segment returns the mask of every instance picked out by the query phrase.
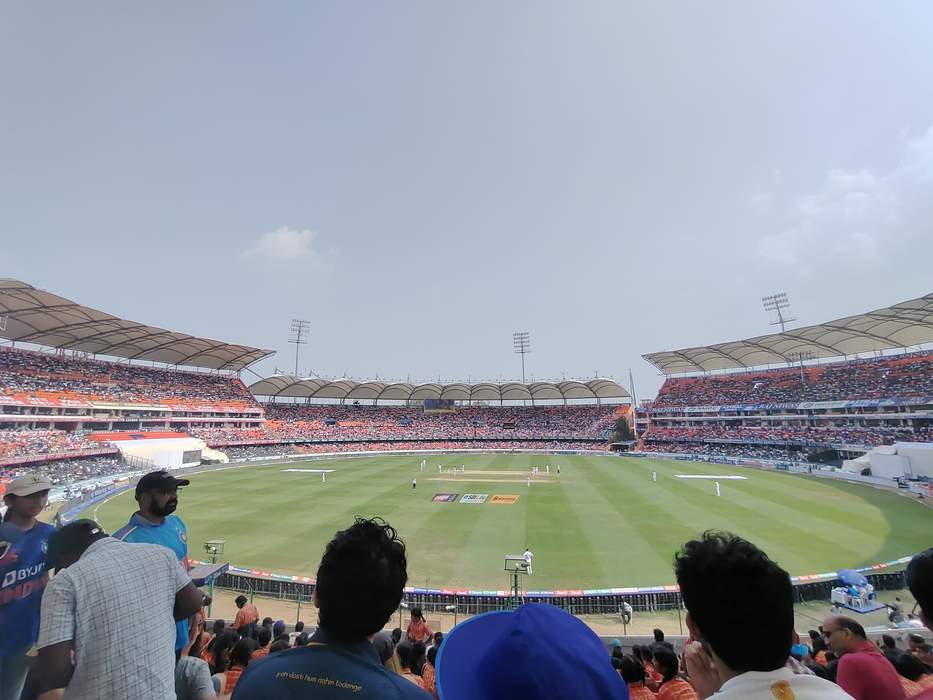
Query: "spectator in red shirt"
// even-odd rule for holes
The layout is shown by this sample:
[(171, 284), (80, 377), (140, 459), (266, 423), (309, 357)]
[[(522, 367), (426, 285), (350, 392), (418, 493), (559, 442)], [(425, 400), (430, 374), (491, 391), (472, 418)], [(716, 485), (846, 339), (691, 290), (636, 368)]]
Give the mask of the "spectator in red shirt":
[(840, 656), (837, 669), (836, 683), (857, 700), (903, 700), (906, 696), (896, 669), (872, 642), (868, 641), (863, 627), (853, 619), (841, 616), (833, 616), (823, 622), (823, 633), (831, 650)]
[(411, 618), (406, 633), (407, 640), (414, 642), (421, 642), (426, 645), (431, 639), (434, 634), (426, 622), (421, 608), (416, 606), (411, 608), (410, 614)]

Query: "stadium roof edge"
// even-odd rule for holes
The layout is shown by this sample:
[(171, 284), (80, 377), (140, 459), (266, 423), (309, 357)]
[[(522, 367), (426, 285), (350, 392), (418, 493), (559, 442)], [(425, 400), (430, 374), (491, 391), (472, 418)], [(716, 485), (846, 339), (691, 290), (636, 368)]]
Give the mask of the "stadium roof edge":
[(416, 400), (433, 399), (505, 401), (521, 400), (630, 398), (630, 393), (615, 381), (599, 378), (587, 381), (476, 383), (429, 383), (417, 384), (396, 382), (368, 381), (360, 382), (348, 379), (328, 380), (315, 377), (303, 378), (290, 375), (278, 375), (257, 381), (247, 388), (256, 396), (275, 397), (380, 400)]
[(197, 337), (123, 319), (13, 279), (0, 279), (0, 338), (54, 348), (67, 349), (120, 358), (218, 370), (239, 371), (275, 352)]
[(643, 358), (665, 374), (706, 372), (715, 370), (753, 368), (775, 363), (793, 363), (815, 359), (834, 358), (870, 352), (924, 345), (933, 341), (933, 293), (924, 296), (872, 311), (819, 324), (737, 341), (645, 354)]

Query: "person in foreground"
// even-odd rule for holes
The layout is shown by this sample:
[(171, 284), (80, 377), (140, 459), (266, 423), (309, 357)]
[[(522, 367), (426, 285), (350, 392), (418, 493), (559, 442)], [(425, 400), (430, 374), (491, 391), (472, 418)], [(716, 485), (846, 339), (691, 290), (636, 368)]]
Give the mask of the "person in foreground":
[[(920, 620), (928, 630), (933, 631), (933, 548), (930, 548), (912, 558), (905, 572), (907, 586), (917, 603), (917, 612)], [(916, 696), (917, 700), (933, 700), (933, 689), (929, 689)]]
[(689, 541), (675, 557), (675, 573), (687, 612), (686, 621), (692, 640), (685, 651), (685, 661), (692, 685), (701, 699), (712, 697), (721, 700), (744, 698), (814, 700), (843, 700), (851, 697), (831, 682), (809, 675), (796, 675), (786, 666), (790, 653), (794, 631), (793, 594), (789, 575), (753, 544), (732, 534), (708, 531), (698, 540)]
[[(126, 543), (109, 537), (93, 520), (78, 520), (53, 533), (48, 544), (48, 563), (57, 572), (45, 589), (42, 602), (38, 649), (42, 700), (64, 697), (77, 700), (96, 700), (104, 698), (146, 698), (150, 700), (175, 700), (175, 623), (191, 616), (201, 607), (202, 597), (171, 551), (159, 545)], [(145, 634), (126, 634), (126, 630), (144, 630)]]
[(479, 615), (459, 624), (446, 635), (436, 658), (436, 686), (441, 700), (497, 700), (506, 698), (517, 700), (629, 700), (627, 685), (613, 667), (602, 641), (585, 623), (556, 606), (530, 603), (511, 611), (493, 612)]
[(29, 666), (28, 650), (34, 645), (38, 636), (41, 597), (48, 578), (46, 559), (47, 543), (55, 528), (51, 525), (37, 521), (38, 517), (47, 505), (52, 482), (40, 475), (29, 474), (17, 478), (8, 484), (2, 500), (8, 507), (0, 526), (0, 614), (0, 700), (19, 700), (24, 686)]
[(824, 621), (822, 627), (824, 636), (830, 649), (839, 656), (835, 682), (856, 700), (900, 700), (906, 697), (898, 673), (891, 663), (872, 642), (868, 641), (863, 626), (851, 618), (841, 616), (831, 616)]
[(240, 678), (233, 693), (234, 700), (296, 699), (311, 698), (324, 700), (340, 698), (430, 700), (431, 696), (413, 683), (383, 667), (371, 639), (387, 622), (400, 604), (407, 579), (407, 562), (405, 546), (393, 528), (382, 520), (358, 518), (351, 527), (337, 533), (327, 546), (319, 567), (313, 601), (319, 612), (319, 625), (307, 646), (279, 652), (248, 666)]

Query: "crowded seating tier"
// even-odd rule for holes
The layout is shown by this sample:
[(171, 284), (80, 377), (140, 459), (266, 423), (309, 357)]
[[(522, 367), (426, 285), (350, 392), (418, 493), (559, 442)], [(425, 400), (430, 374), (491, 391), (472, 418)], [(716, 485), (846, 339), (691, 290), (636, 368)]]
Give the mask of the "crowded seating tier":
[(100, 361), (57, 354), (0, 348), (0, 399), (5, 398), (96, 401), (117, 403), (179, 405), (202, 402), (254, 409), (258, 408), (256, 401), (239, 378), (231, 375), (153, 368), (121, 363)]
[(925, 352), (891, 357), (874, 358), (822, 365), (794, 367), (752, 372), (666, 379), (652, 408), (781, 403), (797, 403), (809, 401), (841, 401), (902, 398), (933, 396), (933, 352)]

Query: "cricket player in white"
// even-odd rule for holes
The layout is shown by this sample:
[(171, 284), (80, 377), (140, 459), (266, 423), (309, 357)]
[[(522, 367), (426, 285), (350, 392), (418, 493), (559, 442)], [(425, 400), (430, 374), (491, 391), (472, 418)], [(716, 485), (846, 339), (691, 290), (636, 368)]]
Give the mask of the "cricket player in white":
[(546, 465), (546, 472), (549, 476), (550, 472), (549, 465), (550, 464)]
[(322, 482), (326, 482), (326, 472), (322, 472)]
[(720, 493), (720, 484), (717, 480), (715, 483), (715, 489), (716, 495), (718, 498), (721, 494)]
[(657, 475), (656, 471), (653, 471), (652, 474), (652, 478), (653, 482), (656, 482), (657, 480)]
[(530, 487), (531, 481), (531, 476), (527, 477), (527, 487)]
[(532, 575), (532, 568), (533, 554), (529, 548), (526, 548), (523, 557), (526, 563), (528, 575)]
[(560, 465), (558, 464), (556, 468), (557, 468), (557, 475), (560, 475)]
[(417, 484), (416, 478), (413, 478), (411, 483), (413, 491), (415, 489)]

